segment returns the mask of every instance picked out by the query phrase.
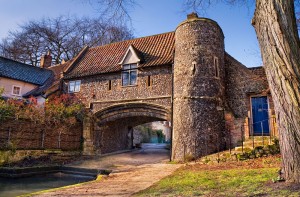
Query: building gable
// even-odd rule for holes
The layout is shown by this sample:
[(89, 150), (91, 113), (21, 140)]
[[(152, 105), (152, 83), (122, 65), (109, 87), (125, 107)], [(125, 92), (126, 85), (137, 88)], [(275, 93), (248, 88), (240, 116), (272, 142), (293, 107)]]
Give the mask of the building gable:
[(138, 57), (140, 56), (138, 51), (132, 46), (134, 45), (130, 45), (125, 54), (123, 58), (119, 64), (121, 65), (128, 64), (138, 63), (141, 62), (142, 57)]

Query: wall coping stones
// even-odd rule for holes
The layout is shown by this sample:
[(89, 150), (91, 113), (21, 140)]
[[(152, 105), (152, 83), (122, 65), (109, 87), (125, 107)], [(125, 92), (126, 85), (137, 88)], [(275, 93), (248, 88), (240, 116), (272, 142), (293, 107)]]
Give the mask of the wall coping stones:
[(95, 178), (100, 174), (107, 175), (112, 172), (110, 170), (100, 169), (94, 169), (80, 168), (64, 166), (45, 166), (43, 167), (35, 167), (15, 168), (0, 168), (0, 177), (9, 178), (19, 178), (37, 175), (40, 175), (50, 173), (54, 173), (61, 172), (67, 174), (73, 174), (87, 176), (91, 176)]
[(195, 17), (191, 18), (189, 18), (180, 23), (176, 28), (175, 31), (175, 33), (177, 29), (181, 26), (187, 23), (190, 23), (200, 21), (211, 23), (215, 25), (217, 26), (215, 27), (218, 27), (223, 36), (223, 38), (225, 37), (223, 32), (221, 28), (217, 22), (213, 20), (208, 18), (202, 17), (198, 18), (200, 17), (195, 18), (197, 17), (193, 18)]

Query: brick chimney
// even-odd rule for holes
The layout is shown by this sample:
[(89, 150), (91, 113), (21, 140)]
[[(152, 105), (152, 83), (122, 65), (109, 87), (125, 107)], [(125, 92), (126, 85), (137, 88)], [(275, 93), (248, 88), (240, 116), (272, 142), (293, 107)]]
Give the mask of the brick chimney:
[(42, 55), (41, 59), (40, 60), (40, 67), (43, 68), (47, 68), (51, 66), (52, 62), (52, 57), (50, 53), (50, 50), (49, 50), (46, 55)]

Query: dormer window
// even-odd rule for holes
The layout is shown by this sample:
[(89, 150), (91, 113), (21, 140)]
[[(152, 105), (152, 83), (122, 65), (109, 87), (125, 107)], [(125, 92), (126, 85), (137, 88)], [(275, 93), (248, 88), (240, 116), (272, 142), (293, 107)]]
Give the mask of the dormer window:
[(127, 50), (122, 59), (119, 63), (121, 65), (122, 71), (121, 77), (122, 79), (122, 86), (130, 86), (137, 85), (137, 70), (138, 66), (141, 62), (142, 57), (141, 56), (140, 52), (132, 45), (130, 45)]
[(137, 84), (137, 64), (127, 64), (122, 66), (122, 86), (126, 86), (135, 85)]

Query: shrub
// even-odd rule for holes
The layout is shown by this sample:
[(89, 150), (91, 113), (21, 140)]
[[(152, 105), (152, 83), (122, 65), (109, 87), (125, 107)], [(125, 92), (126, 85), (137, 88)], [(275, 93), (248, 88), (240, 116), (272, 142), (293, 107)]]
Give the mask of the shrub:
[(273, 141), (274, 144), (265, 146), (258, 146), (253, 149), (254, 150), (243, 152), (245, 153), (240, 153), (236, 155), (236, 159), (239, 160), (245, 160), (249, 159), (258, 158), (263, 156), (279, 154), (280, 153), (279, 142), (279, 141), (276, 137)]
[(0, 99), (0, 122), (2, 122), (9, 118), (16, 119), (29, 119), (34, 122), (49, 125), (49, 126), (61, 124), (68, 125), (74, 125), (78, 121), (83, 121), (84, 116), (86, 115), (84, 105), (75, 96), (67, 94), (62, 94), (64, 95), (54, 97), (50, 99), (47, 99), (44, 107), (37, 104), (37, 100), (33, 97), (26, 100), (14, 99), (10, 99), (6, 101)]
[(45, 109), (45, 121), (49, 123), (59, 124), (60, 123), (72, 125), (78, 121), (83, 121), (84, 116), (86, 115), (84, 106), (80, 101), (78, 98), (73, 95), (67, 94), (63, 94), (60, 96), (58, 96), (48, 100), (46, 100)]
[(17, 112), (19, 107), (11, 102), (10, 101), (0, 100), (0, 122), (5, 121), (5, 120), (10, 118), (14, 118)]

